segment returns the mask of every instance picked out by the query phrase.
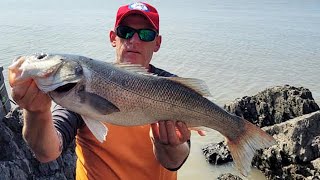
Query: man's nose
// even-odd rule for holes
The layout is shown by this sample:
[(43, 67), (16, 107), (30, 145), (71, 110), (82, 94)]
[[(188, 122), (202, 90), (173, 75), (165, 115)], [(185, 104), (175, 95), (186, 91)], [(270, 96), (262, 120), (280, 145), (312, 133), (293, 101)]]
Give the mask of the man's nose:
[(130, 43), (140, 43), (141, 41), (137, 32), (135, 33), (134, 34), (132, 38), (130, 38)]

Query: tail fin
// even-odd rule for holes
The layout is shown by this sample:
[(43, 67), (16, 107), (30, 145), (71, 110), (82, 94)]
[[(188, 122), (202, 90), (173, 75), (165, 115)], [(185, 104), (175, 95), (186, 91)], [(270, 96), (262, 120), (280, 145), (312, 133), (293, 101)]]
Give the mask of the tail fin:
[(274, 138), (258, 127), (246, 120), (244, 120), (245, 122), (245, 128), (244, 133), (235, 140), (232, 140), (232, 141), (228, 139), (227, 144), (230, 150), (232, 156), (234, 160), (236, 166), (242, 175), (247, 176), (251, 168), (251, 163), (254, 156), (256, 150), (269, 147), (275, 144), (276, 142)]

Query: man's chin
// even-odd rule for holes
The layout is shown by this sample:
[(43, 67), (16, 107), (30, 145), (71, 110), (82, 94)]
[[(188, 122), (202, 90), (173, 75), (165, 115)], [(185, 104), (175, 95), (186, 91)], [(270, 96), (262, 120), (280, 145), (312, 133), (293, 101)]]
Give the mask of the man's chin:
[(132, 55), (124, 57), (122, 62), (124, 63), (139, 64), (143, 65), (143, 63), (144, 65), (143, 60), (139, 59), (142, 57), (133, 56)]

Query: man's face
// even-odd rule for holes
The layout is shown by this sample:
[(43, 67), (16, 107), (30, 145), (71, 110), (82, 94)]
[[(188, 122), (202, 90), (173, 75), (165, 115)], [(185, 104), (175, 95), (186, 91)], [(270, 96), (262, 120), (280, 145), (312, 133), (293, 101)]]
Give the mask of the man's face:
[[(141, 41), (137, 33), (135, 33), (133, 37), (129, 39), (123, 39), (117, 36), (115, 32), (111, 30), (110, 35), (110, 39), (112, 46), (116, 48), (116, 62), (129, 62), (135, 64), (140, 64), (148, 69), (153, 53), (159, 50), (161, 42), (161, 36), (157, 36), (154, 41), (148, 42)], [(123, 25), (131, 27), (135, 29), (143, 29), (147, 28), (150, 29), (154, 29), (150, 23), (144, 16), (140, 15), (132, 14), (134, 15), (130, 15), (122, 20), (120, 25)]]

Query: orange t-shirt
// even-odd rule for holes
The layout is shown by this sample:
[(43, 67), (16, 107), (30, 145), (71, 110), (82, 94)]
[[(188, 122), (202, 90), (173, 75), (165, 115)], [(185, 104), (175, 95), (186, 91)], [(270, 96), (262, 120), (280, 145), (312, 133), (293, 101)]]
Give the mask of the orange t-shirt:
[(116, 125), (106, 124), (109, 130), (105, 141), (101, 143), (93, 136), (89, 129), (85, 126), (79, 129), (76, 138), (76, 153), (78, 157), (76, 171), (76, 180), (105, 180), (103, 179), (110, 180), (120, 179), (125, 180), (129, 179), (144, 180), (170, 180), (177, 179), (177, 172), (168, 170), (161, 165), (156, 159), (153, 152), (153, 146), (149, 136), (150, 125), (130, 127), (114, 126)]

